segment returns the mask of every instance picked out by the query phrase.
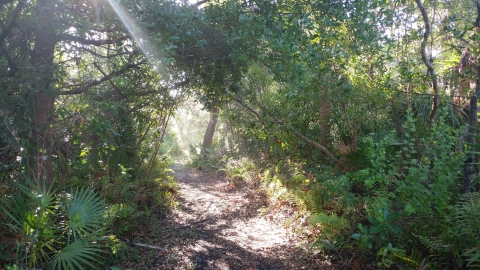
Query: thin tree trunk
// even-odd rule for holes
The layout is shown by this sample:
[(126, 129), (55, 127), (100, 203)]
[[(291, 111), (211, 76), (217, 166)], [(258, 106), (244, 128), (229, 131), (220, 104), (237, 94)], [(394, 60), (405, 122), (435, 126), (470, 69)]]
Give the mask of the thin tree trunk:
[(431, 25), (429, 20), (427, 11), (420, 0), (415, 0), (418, 7), (421, 13), (424, 23), (425, 29), (421, 46), (421, 53), (422, 59), (424, 63), (427, 68), (429, 76), (431, 77), (433, 90), (434, 92), (432, 104), (432, 108), (430, 114), (428, 118), (429, 122), (431, 123), (435, 122), (439, 105), (439, 91), (437, 75), (436, 76), (435, 70), (426, 52), (426, 47), (428, 39), (431, 33)]
[(33, 100), (33, 130), (31, 140), (34, 149), (33, 156), (33, 165), (34, 179), (39, 187), (45, 185), (46, 189), (52, 185), (53, 181), (52, 151), (53, 145), (53, 130), (51, 124), (54, 108), (55, 97), (53, 89), (53, 61), (56, 42), (56, 34), (53, 26), (54, 22), (54, 11), (55, 5), (53, 0), (38, 0), (36, 9), (37, 21), (34, 31), (34, 47), (31, 56), (31, 63), (34, 71), (33, 75), (34, 89), (35, 92)]
[(205, 154), (205, 151), (211, 149), (212, 144), (215, 130), (218, 119), (218, 114), (219, 110), (217, 106), (214, 105), (211, 110), (210, 113), (210, 119), (208, 123), (207, 128), (204, 135), (202, 146), (202, 154)]
[[(468, 131), (466, 141), (470, 146), (467, 155), (464, 165), (464, 174), (463, 193), (467, 193), (471, 191), (472, 185), (472, 180), (474, 173), (473, 167), (475, 162), (474, 159), (474, 153), (475, 149), (474, 142), (474, 137), (476, 134), (476, 130), (478, 119), (477, 113), (478, 109), (477, 101), (480, 94), (480, 66), (477, 62), (476, 70), (477, 74), (475, 91), (470, 100), (470, 109), (468, 119)], [(477, 16), (475, 26), (478, 29), (480, 26), (480, 4), (477, 0), (475, 3), (477, 10)]]
[(470, 145), (465, 162), (464, 167), (464, 176), (463, 193), (470, 192), (471, 188), (471, 184), (474, 173), (473, 169), (474, 161), (474, 153), (475, 149), (474, 142), (474, 135), (476, 134), (477, 112), (478, 108), (477, 103), (478, 96), (480, 93), (480, 80), (477, 78), (477, 84), (475, 92), (470, 99), (470, 109), (468, 121), (468, 130), (466, 142)]

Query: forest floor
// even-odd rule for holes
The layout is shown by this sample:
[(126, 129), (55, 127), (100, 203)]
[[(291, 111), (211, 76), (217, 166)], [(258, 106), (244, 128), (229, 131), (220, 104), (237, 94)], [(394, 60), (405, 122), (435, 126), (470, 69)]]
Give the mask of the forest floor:
[(329, 257), (309, 244), (309, 234), (305, 217), (300, 216), (295, 209), (285, 205), (270, 205), (267, 197), (255, 188), (245, 183), (232, 184), (221, 173), (201, 171), (185, 167), (181, 164), (175, 164), (172, 168), (179, 186), (177, 197), (179, 205), (172, 213), (162, 217), (154, 218), (147, 233), (136, 236), (137, 259), (125, 266), (135, 269), (244, 269), (248, 270), (259, 269), (338, 269), (330, 264)]

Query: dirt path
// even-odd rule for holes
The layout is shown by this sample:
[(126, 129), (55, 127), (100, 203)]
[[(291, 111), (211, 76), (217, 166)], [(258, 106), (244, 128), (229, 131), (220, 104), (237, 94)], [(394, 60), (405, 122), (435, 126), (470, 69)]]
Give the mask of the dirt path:
[[(307, 252), (307, 245), (290, 229), (284, 227), (285, 218), (289, 213), (278, 210), (271, 214), (265, 197), (256, 193), (244, 185), (232, 185), (224, 177), (211, 173), (182, 168), (178, 163), (173, 167), (179, 186), (179, 206), (170, 217), (158, 219), (160, 229), (152, 230), (149, 237), (140, 240), (149, 242), (150, 248), (140, 248), (150, 253), (151, 262), (143, 267), (147, 269), (279, 269), (331, 269), (323, 256), (317, 252)], [(152, 246), (160, 247), (164, 250), (155, 250)]]

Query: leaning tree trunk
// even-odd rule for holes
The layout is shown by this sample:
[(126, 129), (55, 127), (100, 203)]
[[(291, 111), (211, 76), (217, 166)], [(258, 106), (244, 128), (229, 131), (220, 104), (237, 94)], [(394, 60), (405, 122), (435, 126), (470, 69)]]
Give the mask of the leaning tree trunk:
[(32, 136), (30, 137), (33, 147), (33, 151), (30, 155), (30, 160), (33, 161), (33, 179), (39, 187), (44, 185), (48, 188), (52, 185), (53, 181), (52, 153), (53, 143), (53, 130), (51, 126), (51, 120), (53, 115), (55, 98), (53, 90), (53, 61), (56, 42), (56, 34), (53, 26), (54, 22), (54, 13), (55, 5), (53, 0), (38, 0), (36, 10), (36, 23), (33, 34), (34, 36), (34, 47), (31, 53), (31, 64), (33, 68), (33, 81), (34, 85), (33, 108), (32, 116), (33, 124)]
[(210, 112), (210, 119), (208, 123), (207, 128), (204, 135), (202, 146), (202, 154), (204, 154), (211, 148), (213, 140), (215, 130), (217, 121), (218, 119), (218, 114), (219, 110), (217, 106), (213, 106)]

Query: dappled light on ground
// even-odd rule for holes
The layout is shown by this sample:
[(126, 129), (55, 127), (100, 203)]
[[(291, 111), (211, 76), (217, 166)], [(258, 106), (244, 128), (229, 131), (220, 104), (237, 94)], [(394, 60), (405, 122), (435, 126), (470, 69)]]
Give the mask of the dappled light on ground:
[(188, 169), (183, 169), (177, 164), (174, 168), (179, 187), (178, 199), (180, 204), (172, 216), (164, 220), (159, 220), (159, 229), (157, 237), (145, 236), (136, 237), (138, 242), (147, 242), (154, 246), (164, 247), (164, 251), (155, 251), (145, 248), (145, 252), (151, 252), (151, 258), (153, 262), (148, 269), (332, 269), (329, 265), (328, 257), (318, 251), (308, 247), (300, 236), (294, 233), (294, 228), (286, 228), (285, 223), (288, 213), (279, 213), (275, 214), (270, 211), (266, 197), (255, 192), (245, 184), (235, 185), (230, 183), (222, 176), (218, 175), (214, 172), (210, 173)]

